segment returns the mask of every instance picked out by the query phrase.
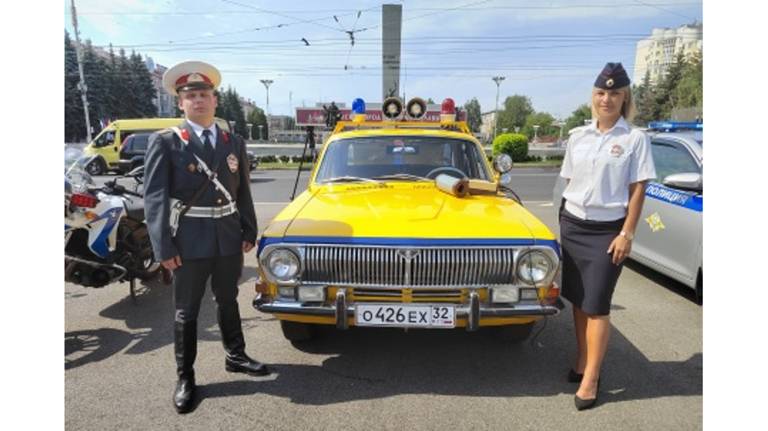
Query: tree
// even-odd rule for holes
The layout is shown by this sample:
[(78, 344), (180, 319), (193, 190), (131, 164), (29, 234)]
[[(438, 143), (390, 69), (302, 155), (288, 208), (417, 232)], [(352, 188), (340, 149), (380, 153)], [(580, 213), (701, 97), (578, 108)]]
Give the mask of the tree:
[(672, 102), (673, 108), (696, 108), (701, 109), (703, 105), (703, 65), (702, 56), (698, 53), (685, 60), (682, 67), (680, 79), (675, 87), (671, 98)]
[(530, 99), (526, 96), (518, 95), (512, 95), (514, 96), (507, 97), (504, 102), (504, 108), (496, 115), (498, 116), (497, 127), (499, 131), (505, 128), (512, 132), (516, 126), (522, 128), (525, 124), (526, 118), (534, 112)]
[(215, 115), (230, 122), (235, 122), (233, 132), (243, 136), (247, 136), (247, 130), (244, 112), (239, 100), (239, 96), (235, 90), (230, 87), (223, 93), (218, 93), (218, 104)]
[(153, 85), (151, 76), (146, 64), (138, 53), (132, 52), (128, 64), (128, 69), (130, 72), (130, 90), (133, 95), (135, 102), (131, 108), (136, 117), (143, 118), (157, 116), (157, 108), (153, 101), (157, 96)]
[[(248, 117), (248, 123), (252, 123), (252, 137), (258, 139), (262, 138), (262, 137), (266, 139), (268, 135), (268, 126), (266, 116), (263, 110), (259, 107), (255, 107), (251, 112)], [(264, 136), (259, 136), (259, 125), (263, 126), (261, 132)]]
[[(533, 113), (527, 116), (521, 133), (525, 134), (530, 140), (535, 136), (548, 136), (556, 134), (559, 132), (559, 128), (553, 125), (555, 118), (550, 114), (543, 112)], [(536, 133), (534, 129), (534, 125), (540, 126)]]
[(585, 104), (580, 105), (577, 109), (572, 112), (571, 116), (566, 119), (564, 129), (564, 135), (575, 127), (579, 127), (585, 125), (585, 120), (589, 120), (592, 117), (590, 105), (585, 103)]
[(65, 63), (64, 67), (65, 77), (65, 106), (64, 110), (65, 120), (65, 131), (64, 138), (65, 142), (80, 142), (86, 138), (84, 111), (80, 91), (78, 90), (79, 76), (79, 72), (77, 62), (77, 55), (68, 33), (65, 30)]
[(478, 133), (482, 124), (482, 119), (481, 108), (479, 102), (477, 98), (473, 98), (464, 104), (464, 109), (466, 112), (467, 119), (467, 123), (470, 129), (474, 133)]

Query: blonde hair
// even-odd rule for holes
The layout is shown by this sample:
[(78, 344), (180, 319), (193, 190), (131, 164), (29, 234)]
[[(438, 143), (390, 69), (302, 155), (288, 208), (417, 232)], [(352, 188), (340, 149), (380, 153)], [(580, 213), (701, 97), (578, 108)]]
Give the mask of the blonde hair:
[[(637, 114), (637, 110), (632, 96), (632, 92), (630, 86), (627, 86), (616, 89), (616, 90), (624, 92), (624, 100), (619, 114), (629, 123), (631, 124), (634, 118)], [(597, 120), (598, 115), (594, 105), (594, 100), (592, 97), (590, 104), (593, 122)], [(593, 87), (593, 93), (600, 88), (597, 87)]]

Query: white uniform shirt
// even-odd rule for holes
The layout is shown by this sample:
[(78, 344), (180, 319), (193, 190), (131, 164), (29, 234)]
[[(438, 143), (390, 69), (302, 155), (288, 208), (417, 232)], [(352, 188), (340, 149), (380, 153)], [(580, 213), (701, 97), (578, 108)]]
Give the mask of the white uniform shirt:
[(603, 134), (597, 128), (596, 121), (589, 125), (574, 129), (569, 138), (560, 176), (570, 180), (562, 196), (566, 199), (565, 209), (578, 218), (599, 221), (612, 221), (625, 217), (628, 204), (630, 184), (655, 178), (656, 174), (651, 151), (650, 139), (643, 131), (632, 128), (621, 116), (614, 126)]
[(213, 148), (215, 149), (216, 147), (217, 133), (215, 121), (211, 126), (206, 128), (191, 121), (187, 119), (187, 121), (191, 126), (194, 132), (198, 137), (203, 144), (204, 142), (203, 131), (207, 129), (211, 131), (210, 141)]

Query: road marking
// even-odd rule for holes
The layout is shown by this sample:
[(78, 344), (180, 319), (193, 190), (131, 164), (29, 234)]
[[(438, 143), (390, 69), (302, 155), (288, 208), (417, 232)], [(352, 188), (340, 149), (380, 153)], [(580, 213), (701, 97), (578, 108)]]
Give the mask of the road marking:
[(260, 202), (254, 201), (253, 204), (258, 205), (285, 205), (290, 203), (290, 201), (280, 202)]

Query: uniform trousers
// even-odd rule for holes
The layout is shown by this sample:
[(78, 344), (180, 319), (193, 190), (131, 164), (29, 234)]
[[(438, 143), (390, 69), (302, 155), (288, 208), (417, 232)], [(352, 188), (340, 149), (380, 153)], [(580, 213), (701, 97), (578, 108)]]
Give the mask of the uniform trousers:
[(200, 259), (192, 259), (182, 260), (182, 265), (174, 271), (174, 279), (173, 286), (175, 309), (174, 336), (178, 376), (194, 376), (193, 367), (197, 351), (197, 319), (207, 280), (211, 279), (212, 290), (217, 306), (217, 319), (222, 335), (222, 342), (228, 357), (235, 358), (245, 354), (245, 345), (237, 300), (238, 290), (238, 281), (242, 270), (243, 258), (242, 252), (234, 255)]

